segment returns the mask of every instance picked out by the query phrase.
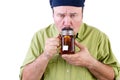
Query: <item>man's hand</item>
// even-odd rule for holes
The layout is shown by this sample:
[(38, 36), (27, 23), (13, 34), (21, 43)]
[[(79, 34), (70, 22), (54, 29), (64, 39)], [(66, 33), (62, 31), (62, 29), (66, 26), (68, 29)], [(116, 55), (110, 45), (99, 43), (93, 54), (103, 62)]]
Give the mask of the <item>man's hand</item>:
[(76, 41), (75, 40), (75, 45), (81, 50), (75, 54), (68, 54), (70, 55), (66, 54), (63, 54), (62, 57), (64, 59), (69, 63), (74, 65), (79, 66), (87, 67), (90, 63), (91, 62), (93, 62), (91, 61), (95, 59), (90, 55), (90, 54), (87, 48), (81, 44)]
[(114, 77), (114, 71), (112, 67), (108, 65), (102, 63), (93, 58), (90, 54), (87, 48), (76, 41), (75, 43), (78, 48), (80, 48), (80, 51), (75, 54), (68, 54), (70, 55), (66, 54), (62, 55), (63, 60), (64, 59), (69, 63), (76, 66), (80, 66), (88, 68), (91, 73), (99, 80), (114, 80), (115, 75)]
[(47, 56), (50, 60), (54, 54), (57, 53), (57, 49), (60, 44), (59, 41), (60, 43), (59, 38), (55, 37), (56, 38), (48, 38), (45, 43), (45, 47), (44, 52), (45, 56)]

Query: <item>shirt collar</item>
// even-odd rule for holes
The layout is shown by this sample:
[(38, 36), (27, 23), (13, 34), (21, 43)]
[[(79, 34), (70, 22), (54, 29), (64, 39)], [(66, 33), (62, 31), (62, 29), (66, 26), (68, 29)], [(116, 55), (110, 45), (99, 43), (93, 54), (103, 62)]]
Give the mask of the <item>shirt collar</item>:
[(81, 41), (83, 38), (83, 33), (85, 29), (84, 28), (84, 24), (83, 22), (80, 26), (80, 27), (76, 36), (76, 38), (80, 39)]

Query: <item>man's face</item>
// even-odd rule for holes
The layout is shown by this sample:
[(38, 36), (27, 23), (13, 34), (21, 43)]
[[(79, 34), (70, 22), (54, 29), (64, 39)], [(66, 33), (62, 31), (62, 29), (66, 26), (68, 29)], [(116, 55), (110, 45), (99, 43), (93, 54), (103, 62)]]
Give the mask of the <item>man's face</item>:
[(75, 35), (77, 33), (82, 22), (82, 7), (78, 7), (68, 6), (57, 6), (59, 7), (54, 7), (53, 10), (54, 11), (53, 14), (54, 21), (56, 26), (59, 31), (60, 33), (62, 29), (62, 28), (66, 27), (70, 27), (73, 28)]

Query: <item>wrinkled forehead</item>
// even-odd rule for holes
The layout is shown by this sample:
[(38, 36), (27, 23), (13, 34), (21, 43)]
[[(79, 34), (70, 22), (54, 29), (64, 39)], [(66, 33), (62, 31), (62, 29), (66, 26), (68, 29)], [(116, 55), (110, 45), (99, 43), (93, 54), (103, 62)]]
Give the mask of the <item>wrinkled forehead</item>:
[(78, 7), (70, 6), (57, 6), (59, 7), (55, 7), (53, 8), (54, 12), (61, 13), (77, 13), (82, 12), (82, 7)]

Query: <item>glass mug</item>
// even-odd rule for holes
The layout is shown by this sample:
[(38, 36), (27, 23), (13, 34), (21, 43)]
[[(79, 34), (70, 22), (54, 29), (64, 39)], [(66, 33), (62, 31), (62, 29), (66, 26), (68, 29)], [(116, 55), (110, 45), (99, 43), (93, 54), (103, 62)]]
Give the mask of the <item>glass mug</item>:
[(75, 42), (74, 36), (74, 32), (72, 28), (68, 27), (64, 27), (61, 32), (61, 36), (60, 34), (61, 38), (60, 37), (61, 41), (61, 47), (60, 52), (61, 56), (63, 54), (74, 54), (75, 52), (75, 44), (74, 40)]

